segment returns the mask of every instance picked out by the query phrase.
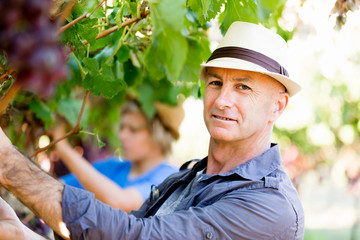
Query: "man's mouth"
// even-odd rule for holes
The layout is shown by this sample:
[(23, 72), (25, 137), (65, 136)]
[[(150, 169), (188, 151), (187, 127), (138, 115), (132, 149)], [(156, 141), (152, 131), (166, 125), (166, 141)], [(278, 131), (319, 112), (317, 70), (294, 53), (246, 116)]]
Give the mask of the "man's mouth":
[(213, 117), (221, 120), (232, 121), (237, 121), (234, 119), (229, 118), (216, 115), (212, 115)]

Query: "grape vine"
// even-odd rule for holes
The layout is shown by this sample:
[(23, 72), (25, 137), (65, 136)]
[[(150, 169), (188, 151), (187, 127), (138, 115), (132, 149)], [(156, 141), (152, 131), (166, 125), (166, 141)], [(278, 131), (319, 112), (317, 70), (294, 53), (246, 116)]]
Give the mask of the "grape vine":
[(17, 70), (17, 78), (13, 85), (13, 89), (25, 88), (30, 89), (39, 95), (46, 97), (50, 96), (53, 92), (57, 82), (64, 79), (67, 75), (66, 62), (66, 54), (56, 37), (57, 24), (48, 18), (48, 13), (52, 4), (51, 0), (33, 0), (29, 1), (23, 0), (18, 0), (10, 1), (0, 0), (0, 13), (2, 17), (0, 21), (0, 49), (4, 50), (7, 54), (8, 65)]

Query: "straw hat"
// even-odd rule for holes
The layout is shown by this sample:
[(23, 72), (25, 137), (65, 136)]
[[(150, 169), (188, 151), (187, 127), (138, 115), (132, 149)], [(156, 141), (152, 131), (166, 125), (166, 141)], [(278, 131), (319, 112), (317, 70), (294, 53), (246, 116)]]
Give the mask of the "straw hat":
[(155, 102), (154, 105), (157, 113), (163, 125), (167, 128), (168, 128), (171, 133), (174, 137), (175, 139), (179, 139), (180, 134), (179, 133), (179, 128), (181, 123), (184, 118), (185, 112), (184, 114), (184, 110), (182, 106), (182, 99), (178, 104), (177, 106), (171, 106), (167, 104), (159, 102)]
[(206, 67), (214, 67), (235, 69), (251, 71), (262, 73), (270, 76), (281, 83), (285, 86), (290, 96), (294, 95), (301, 89), (300, 85), (289, 77), (287, 70), (287, 45), (283, 38), (274, 32), (260, 25), (243, 22), (233, 22), (224, 37), (219, 44), (206, 63), (201, 64), (202, 68), (201, 72), (200, 79), (204, 80), (206, 76), (205, 71)]

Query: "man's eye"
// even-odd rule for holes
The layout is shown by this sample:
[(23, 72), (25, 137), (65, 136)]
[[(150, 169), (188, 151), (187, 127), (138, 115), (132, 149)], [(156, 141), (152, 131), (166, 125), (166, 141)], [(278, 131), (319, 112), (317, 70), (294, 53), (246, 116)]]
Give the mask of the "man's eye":
[(239, 89), (244, 90), (250, 90), (252, 89), (248, 86), (246, 85), (241, 85), (240, 84)]
[(221, 81), (212, 81), (208, 84), (216, 86), (221, 86), (222, 85)]

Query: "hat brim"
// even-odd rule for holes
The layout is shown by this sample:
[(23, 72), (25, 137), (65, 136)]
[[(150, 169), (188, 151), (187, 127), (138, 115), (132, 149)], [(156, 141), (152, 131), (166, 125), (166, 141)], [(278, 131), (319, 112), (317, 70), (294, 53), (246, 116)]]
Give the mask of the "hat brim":
[(260, 66), (244, 60), (231, 58), (218, 58), (205, 63), (201, 64), (202, 69), (201, 70), (200, 79), (204, 81), (205, 79), (205, 74), (204, 69), (207, 67), (214, 67), (231, 69), (235, 69), (249, 71), (258, 72), (269, 76), (281, 83), (285, 86), (290, 97), (294, 95), (301, 90), (301, 86), (297, 83), (291, 79), (283, 75), (271, 72)]

